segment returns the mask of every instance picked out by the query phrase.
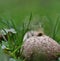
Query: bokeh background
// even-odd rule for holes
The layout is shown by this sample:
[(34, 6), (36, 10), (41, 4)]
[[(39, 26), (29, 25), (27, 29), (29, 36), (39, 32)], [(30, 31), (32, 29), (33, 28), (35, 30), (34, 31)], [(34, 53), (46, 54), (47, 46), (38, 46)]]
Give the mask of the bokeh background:
[(6, 18), (6, 19), (10, 18), (10, 17), (14, 19), (17, 24), (21, 24), (20, 23), (26, 16), (30, 15), (31, 11), (34, 17), (34, 15), (45, 16), (46, 15), (51, 17), (53, 21), (54, 20), (55, 20), (57, 15), (60, 15), (60, 0), (0, 0), (0, 16)]
[[(60, 22), (60, 0), (0, 0), (0, 17), (2, 17), (7, 20), (9, 21), (9, 19), (14, 19), (14, 21), (16, 24), (17, 25), (23, 24), (21, 23), (24, 21), (25, 21), (26, 16), (30, 16), (31, 12), (32, 13), (32, 17), (36, 16), (36, 15), (43, 19), (45, 30), (45, 32), (48, 34), (46, 35), (50, 35), (54, 33), (55, 31), (56, 29), (53, 28), (57, 28), (58, 31), (56, 31), (58, 33), (56, 33), (59, 40), (60, 40), (60, 36), (59, 38), (60, 34), (60, 26), (59, 28), (60, 24), (59, 26)], [(3, 27), (2, 24), (0, 27)], [(56, 26), (57, 21), (58, 23)], [(46, 17), (46, 18), (43, 17), (47, 16)], [(45, 19), (48, 18), (47, 20)], [(59, 20), (58, 18), (59, 16)]]

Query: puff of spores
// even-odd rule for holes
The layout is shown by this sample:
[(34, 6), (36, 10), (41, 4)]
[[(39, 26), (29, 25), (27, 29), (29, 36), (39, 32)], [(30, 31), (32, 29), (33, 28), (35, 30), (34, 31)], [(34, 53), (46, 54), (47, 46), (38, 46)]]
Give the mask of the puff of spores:
[(40, 36), (33, 36), (29, 38), (25, 41), (24, 42), (21, 48), (22, 56), (23, 57), (24, 57), (26, 61), (56, 61), (56, 60), (58, 57), (60, 53), (60, 45), (54, 40), (48, 36), (44, 35)]

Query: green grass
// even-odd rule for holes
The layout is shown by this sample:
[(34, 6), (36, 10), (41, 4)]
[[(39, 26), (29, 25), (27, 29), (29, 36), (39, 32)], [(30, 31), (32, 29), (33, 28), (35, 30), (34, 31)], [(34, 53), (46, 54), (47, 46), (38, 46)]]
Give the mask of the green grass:
[[(8, 39), (7, 42), (3, 41), (2, 40), (2, 45), (5, 45), (6, 46), (6, 50), (5, 48), (2, 53), (4, 55), (3, 52), (8, 55), (7, 57), (6, 57), (6, 61), (8, 57), (9, 59), (9, 57), (8, 56), (12, 57), (15, 59), (19, 59), (17, 58), (20, 57), (19, 60), (22, 60), (20, 54), (20, 49), (23, 42), (23, 38), (24, 34), (28, 31), (29, 25), (32, 18), (32, 14), (31, 13), (29, 20), (29, 22), (28, 22), (26, 27), (24, 23), (20, 26), (22, 28), (20, 28), (16, 26), (15, 25), (12, 19), (10, 21), (6, 20), (5, 21), (2, 17), (1, 20), (0, 24), (2, 24), (0, 25), (5, 24), (3, 25), (7, 27), (5, 28), (14, 28), (15, 29), (17, 33), (15, 35), (11, 34), (7, 34)], [(4, 29), (5, 27), (1, 27), (1, 29), (3, 29), (5, 31)], [(1, 48), (0, 47), (1, 51), (3, 50)], [(4, 40), (6, 40), (5, 38)], [(2, 59), (2, 58), (1, 57), (1, 59)], [(4, 61), (4, 60), (3, 59), (3, 61)], [(5, 57), (5, 56), (4, 56), (4, 57)]]
[[(39, 19), (39, 23), (41, 23), (43, 28), (44, 28), (44, 33), (45, 31), (46, 35), (48, 35), (54, 39), (59, 43), (60, 43), (60, 1), (58, 0), (45, 0), (47, 1), (43, 0), (0, 0), (0, 29), (5, 28), (11, 28), (11, 27), (15, 28), (18, 33), (16, 34), (18, 35), (13, 36), (13, 39), (15, 44), (14, 44), (9, 41), (13, 41), (10, 39), (10, 34), (8, 38), (9, 38), (8, 44), (8, 48), (11, 49), (11, 53), (8, 54), (12, 55), (15, 59), (16, 57), (14, 56), (18, 53), (17, 52), (19, 49), (21, 45), (20, 43), (22, 43), (23, 36), (28, 29), (27, 25), (28, 27), (30, 23), (30, 22), (28, 21), (32, 19), (33, 21), (33, 18), (38, 18), (36, 17), (37, 15)], [(32, 17), (31, 19), (30, 15), (32, 11)], [(14, 49), (16, 48), (15, 45), (18, 46), (16, 50)], [(30, 27), (32, 25), (31, 23)], [(15, 37), (18, 36), (18, 38)], [(5, 44), (5, 42), (2, 43)], [(18, 61), (20, 60), (19, 58)], [(12, 44), (12, 45), (9, 45), (11, 44)], [(13, 45), (13, 49), (12, 46)], [(30, 19), (29, 18), (30, 16)]]
[[(26, 20), (24, 22), (22, 22), (22, 24), (20, 26), (16, 26), (16, 23), (14, 23), (14, 20), (11, 19), (9, 21), (8, 20), (6, 20), (4, 18), (1, 18), (1, 22), (0, 22), (1, 25), (3, 25), (3, 27), (1, 27), (1, 29), (4, 29), (4, 28), (14, 28), (17, 31), (17, 34), (14, 35), (13, 34), (8, 34), (7, 36), (8, 36), (8, 40), (6, 45), (6, 42), (2, 42), (3, 45), (5, 45), (7, 48), (3, 50), (4, 52), (5, 53), (9, 55), (7, 56), (9, 58), (8, 56), (13, 57), (14, 59), (18, 59), (19, 58), (19, 60), (22, 60), (23, 61), (20, 55), (20, 52), (19, 52), (22, 44), (23, 42), (23, 37), (24, 35), (29, 30), (32, 29), (32, 25), (34, 25), (33, 27), (35, 27), (37, 29), (35, 26), (35, 25), (38, 26), (41, 24), (43, 29), (43, 28), (46, 35), (50, 36), (51, 37), (54, 39), (58, 42), (60, 43), (60, 37), (59, 37), (59, 33), (56, 33), (59, 32), (60, 29), (59, 28), (60, 25), (59, 23), (60, 22), (60, 17), (58, 16), (57, 19), (55, 20), (55, 24), (54, 21), (52, 21), (50, 17), (46, 16), (41, 17), (41, 20), (38, 19), (38, 17), (37, 17), (37, 20), (33, 20), (33, 16), (32, 16), (32, 13), (30, 14), (30, 16), (27, 17), (28, 21)], [(36, 17), (34, 17), (36, 19)], [(38, 25), (36, 23), (38, 23)], [(29, 28), (29, 26), (31, 27)], [(56, 37), (58, 35), (58, 37)], [(3, 54), (3, 55), (5, 55)], [(33, 23), (32, 22), (33, 22)], [(3, 24), (4, 24), (4, 25)], [(35, 24), (35, 25), (34, 24)], [(38, 27), (39, 28), (39, 27)], [(33, 29), (34, 30), (34, 29)], [(20, 57), (20, 58), (19, 58)]]

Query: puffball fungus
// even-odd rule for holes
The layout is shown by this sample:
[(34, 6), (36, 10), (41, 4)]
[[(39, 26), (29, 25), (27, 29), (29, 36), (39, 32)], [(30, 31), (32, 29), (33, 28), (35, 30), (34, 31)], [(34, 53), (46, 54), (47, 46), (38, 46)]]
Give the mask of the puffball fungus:
[(40, 36), (34, 36), (30, 37), (27, 39), (26, 40), (25, 42), (24, 40), (22, 47), (21, 46), (22, 57), (24, 57), (26, 61), (57, 61), (55, 60), (59, 57), (60, 53), (60, 45), (54, 40), (48, 36), (44, 35)]
[(43, 30), (39, 30), (41, 29), (34, 31), (35, 30), (28, 31), (24, 36), (23, 41), (25, 41), (29, 38), (33, 36), (40, 36), (44, 35), (44, 34)]

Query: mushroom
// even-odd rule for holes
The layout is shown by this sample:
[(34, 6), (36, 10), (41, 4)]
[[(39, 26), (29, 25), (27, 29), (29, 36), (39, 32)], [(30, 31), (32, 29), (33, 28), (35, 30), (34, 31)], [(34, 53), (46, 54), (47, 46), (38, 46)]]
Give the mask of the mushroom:
[(60, 45), (54, 40), (48, 36), (47, 36), (43, 34), (44, 35), (39, 36), (38, 34), (37, 36), (35, 35), (26, 39), (23, 43), (20, 51), (21, 51), (23, 59), (24, 57), (26, 61), (55, 61), (59, 58), (57, 57), (60, 57)]
[(43, 31), (39, 29), (40, 30), (33, 31), (35, 30), (28, 31), (24, 36), (23, 41), (25, 41), (29, 38), (33, 36), (41, 36), (45, 33)]

